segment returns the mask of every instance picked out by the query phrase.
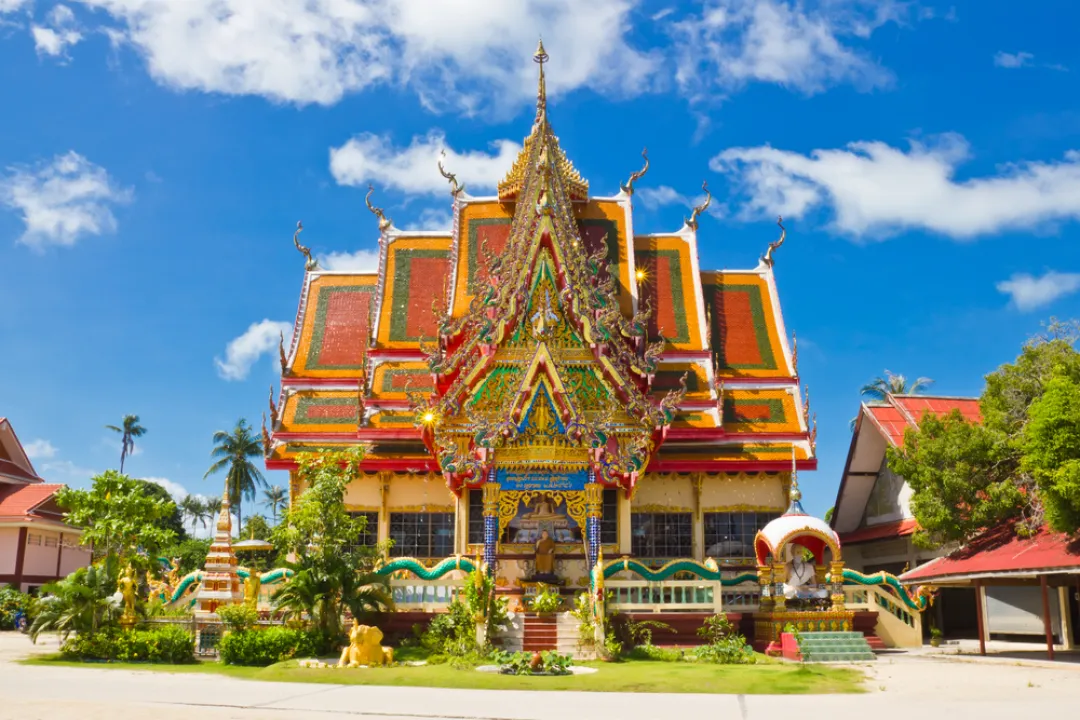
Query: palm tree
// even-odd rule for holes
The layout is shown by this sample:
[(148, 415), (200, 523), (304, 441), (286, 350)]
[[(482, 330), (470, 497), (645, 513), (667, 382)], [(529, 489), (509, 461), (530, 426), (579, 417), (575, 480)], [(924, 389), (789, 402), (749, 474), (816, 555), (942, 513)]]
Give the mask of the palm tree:
[(887, 395), (918, 394), (933, 384), (933, 380), (925, 377), (918, 378), (909, 385), (905, 375), (894, 374), (885, 369), (885, 377), (878, 377), (861, 388), (860, 393), (863, 397), (875, 400), (885, 400)]
[(187, 521), (192, 522), (192, 533), (194, 534), (197, 524), (202, 523), (205, 528), (205, 519), (206, 509), (205, 504), (202, 499), (195, 495), (189, 494), (177, 505)]
[(276, 526), (279, 509), (283, 511), (288, 501), (288, 494), (286, 490), (280, 486), (276, 485), (263, 490), (264, 504), (268, 506), (271, 510), (274, 523)]
[(242, 417), (231, 432), (219, 431), (213, 435), (215, 446), (211, 453), (211, 458), (217, 458), (205, 474), (204, 479), (210, 475), (227, 468), (226, 484), (230, 505), (236, 507), (238, 527), (242, 526), (241, 507), (242, 499), (246, 496), (248, 500), (253, 501), (256, 495), (256, 490), (259, 485), (266, 487), (266, 482), (258, 468), (249, 458), (263, 456), (263, 450), (260, 440), (255, 435)]
[(212, 526), (221, 510), (222, 502), (222, 498), (214, 496), (205, 500), (203, 504), (203, 513), (202, 520), (203, 524), (210, 523)]
[(29, 629), (30, 638), (34, 643), (42, 632), (58, 632), (65, 641), (71, 633), (91, 635), (99, 629), (112, 624), (119, 618), (122, 610), (122, 603), (119, 592), (115, 592), (118, 569), (115, 558), (110, 557), (103, 563), (78, 569), (67, 577), (42, 587), (37, 613)]
[(142, 436), (146, 433), (147, 429), (139, 424), (139, 416), (130, 414), (124, 416), (121, 426), (109, 425), (105, 427), (122, 435), (122, 446), (120, 464), (119, 469), (122, 475), (124, 468), (124, 464), (126, 457), (134, 451), (135, 444), (134, 439)]

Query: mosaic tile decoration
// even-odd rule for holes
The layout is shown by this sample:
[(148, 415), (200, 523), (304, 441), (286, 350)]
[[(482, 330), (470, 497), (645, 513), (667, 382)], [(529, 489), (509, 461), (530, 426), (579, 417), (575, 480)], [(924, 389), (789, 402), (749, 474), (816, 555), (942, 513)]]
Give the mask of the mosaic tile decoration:
[(381, 347), (415, 347), (421, 341), (434, 339), (437, 328), (433, 305), (438, 301), (442, 302), (450, 266), (449, 240), (444, 238), (400, 238), (390, 243), (386, 273), (387, 280), (380, 312), (379, 339)]
[(303, 390), (287, 397), (281, 413), (282, 420), (281, 429), (287, 432), (355, 432), (358, 421), (358, 405), (356, 392), (341, 390), (325, 390), (319, 391)]
[(341, 275), (316, 277), (310, 284), (303, 325), (292, 370), (294, 375), (302, 377), (352, 377), (357, 375), (369, 340), (369, 324), (377, 279), (372, 275)]
[(777, 320), (764, 278), (756, 274), (714, 273), (702, 273), (702, 283), (706, 304), (711, 309), (713, 353), (718, 367), (723, 374), (735, 377), (790, 377), (790, 370), (786, 368), (777, 330)]
[(375, 367), (371, 384), (371, 395), (375, 398), (387, 400), (407, 400), (406, 392), (430, 392), (433, 388), (431, 373), (424, 362), (395, 362), (391, 361), (381, 363)]
[(794, 396), (783, 390), (751, 390), (730, 388), (725, 391), (723, 414), (724, 427), (734, 432), (801, 432)]

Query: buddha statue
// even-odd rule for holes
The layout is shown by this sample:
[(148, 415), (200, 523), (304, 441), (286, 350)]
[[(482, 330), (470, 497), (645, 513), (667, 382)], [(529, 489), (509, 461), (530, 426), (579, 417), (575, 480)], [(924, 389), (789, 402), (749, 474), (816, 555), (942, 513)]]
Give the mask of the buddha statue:
[(555, 541), (551, 538), (550, 534), (546, 529), (541, 531), (540, 536), (535, 545), (535, 579), (554, 578), (554, 553), (556, 545)]
[(815, 567), (812, 562), (805, 560), (800, 548), (795, 547), (791, 559), (786, 565), (787, 578), (783, 587), (783, 594), (786, 599), (826, 599), (829, 595), (828, 589), (816, 585)]

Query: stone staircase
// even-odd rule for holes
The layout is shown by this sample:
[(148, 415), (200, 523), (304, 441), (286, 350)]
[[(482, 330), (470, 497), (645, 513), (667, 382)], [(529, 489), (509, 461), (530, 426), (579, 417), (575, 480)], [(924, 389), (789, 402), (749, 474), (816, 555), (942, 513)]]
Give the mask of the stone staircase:
[(554, 650), (558, 647), (558, 629), (557, 616), (550, 614), (524, 613), (524, 628), (522, 644), (522, 649), (527, 652)]
[(852, 663), (872, 661), (876, 658), (866, 637), (861, 632), (803, 632), (798, 647), (804, 662), (811, 663)]

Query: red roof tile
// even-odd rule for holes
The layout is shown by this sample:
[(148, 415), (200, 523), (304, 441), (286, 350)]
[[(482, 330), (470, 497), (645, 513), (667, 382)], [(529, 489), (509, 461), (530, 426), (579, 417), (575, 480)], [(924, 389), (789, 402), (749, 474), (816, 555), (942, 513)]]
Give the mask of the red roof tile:
[(21, 519), (32, 514), (33, 509), (48, 499), (64, 486), (60, 484), (35, 484), (21, 487), (0, 499), (0, 518), (17, 518)]
[(1045, 528), (1032, 537), (1022, 538), (1016, 535), (1014, 523), (1006, 523), (998, 528), (984, 533), (959, 550), (949, 555), (927, 563), (901, 576), (902, 582), (923, 581), (949, 577), (1002, 574), (1045, 571), (1065, 568), (1080, 569), (1080, 538), (1071, 538), (1067, 535), (1052, 532)]
[(840, 534), (841, 544), (845, 545), (882, 539), (907, 536), (913, 534), (917, 528), (917, 521), (913, 519), (904, 519), (880, 524), (855, 530), (851, 532)]
[(981, 412), (978, 399), (904, 395), (890, 397), (892, 405), (866, 405), (867, 411), (873, 416), (873, 420), (880, 426), (891, 445), (898, 446), (902, 444), (905, 430), (909, 427), (915, 427), (927, 413), (938, 415), (946, 415), (958, 409), (963, 417), (972, 422), (981, 422)]
[(906, 417), (896, 408), (892, 406), (868, 406), (867, 410), (873, 418), (877, 425), (881, 428), (890, 444), (897, 446), (902, 443), (904, 430), (911, 425)]

